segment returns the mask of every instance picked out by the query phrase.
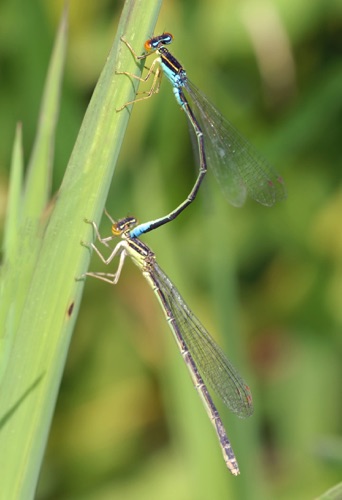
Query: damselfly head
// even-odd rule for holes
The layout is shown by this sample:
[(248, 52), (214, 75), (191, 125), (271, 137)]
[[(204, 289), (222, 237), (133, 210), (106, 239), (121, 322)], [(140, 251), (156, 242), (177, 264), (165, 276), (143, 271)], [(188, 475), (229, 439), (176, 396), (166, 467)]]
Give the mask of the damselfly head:
[(154, 51), (161, 47), (161, 46), (170, 44), (171, 43), (173, 39), (173, 35), (170, 33), (164, 33), (161, 35), (159, 35), (151, 38), (146, 41), (144, 45), (145, 49), (147, 52)]
[(134, 217), (127, 217), (125, 218), (120, 220), (112, 224), (112, 231), (113, 235), (118, 236), (119, 236), (128, 231), (129, 231), (136, 226), (138, 222), (136, 218)]

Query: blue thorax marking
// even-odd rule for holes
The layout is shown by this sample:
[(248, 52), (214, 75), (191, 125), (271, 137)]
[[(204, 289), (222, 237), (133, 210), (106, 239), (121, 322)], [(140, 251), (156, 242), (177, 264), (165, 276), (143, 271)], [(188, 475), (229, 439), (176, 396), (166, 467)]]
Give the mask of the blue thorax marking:
[(165, 47), (161, 47), (158, 51), (160, 55), (160, 63), (163, 71), (165, 75), (169, 80), (173, 87), (173, 91), (176, 99), (179, 105), (182, 106), (184, 105), (184, 100), (182, 96), (181, 88), (185, 86), (187, 82), (187, 77), (186, 72), (179, 62), (170, 53)]
[(161, 47), (158, 51), (160, 55), (161, 66), (163, 71), (172, 84), (178, 86), (184, 86), (187, 80), (186, 72), (182, 66), (177, 60), (165, 47)]

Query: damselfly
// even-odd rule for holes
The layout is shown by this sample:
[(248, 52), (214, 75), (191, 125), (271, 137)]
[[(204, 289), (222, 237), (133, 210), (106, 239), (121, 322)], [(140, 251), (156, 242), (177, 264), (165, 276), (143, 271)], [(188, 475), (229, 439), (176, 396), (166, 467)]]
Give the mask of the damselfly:
[[(171, 83), (176, 100), (186, 114), (197, 141), (199, 161), (199, 174), (191, 191), (186, 200), (174, 210), (164, 217), (139, 225), (132, 231), (131, 236), (136, 237), (160, 226), (176, 218), (195, 198), (206, 173), (208, 163), (211, 167), (228, 201), (235, 206), (241, 206), (244, 202), (248, 193), (253, 199), (266, 206), (271, 206), (276, 202), (286, 197), (286, 190), (282, 179), (243, 136), (234, 128), (208, 100), (203, 93), (192, 84), (188, 78), (184, 68), (165, 46), (172, 42), (173, 36), (169, 32), (149, 39), (145, 43), (146, 53), (139, 56), (125, 39), (121, 38), (137, 60), (141, 60), (155, 53), (159, 56), (152, 63), (146, 76), (142, 78), (127, 72), (117, 72), (145, 82), (154, 74), (153, 82), (150, 91), (144, 96), (124, 104), (118, 111), (135, 102), (146, 99), (159, 91), (163, 72)], [(188, 93), (196, 111), (196, 117), (193, 112), (185, 95), (184, 90)]]
[(107, 214), (112, 224), (112, 235), (102, 238), (95, 223), (91, 222), (99, 242), (108, 247), (110, 242), (117, 237), (121, 236), (121, 241), (115, 246), (107, 259), (94, 244), (90, 245), (106, 265), (110, 264), (115, 256), (119, 256), (119, 263), (116, 273), (90, 272), (85, 274), (113, 284), (118, 282), (126, 256), (130, 256), (152, 288), (159, 301), (182, 356), (186, 364), (195, 387), (198, 392), (216, 432), (226, 465), (233, 475), (239, 475), (239, 468), (232, 448), (221, 419), (207, 388), (205, 382), (213, 388), (228, 408), (240, 417), (250, 416), (253, 412), (252, 398), (250, 390), (225, 355), (187, 305), (177, 289), (159, 266), (151, 249), (139, 239), (131, 236), (133, 228), (137, 226), (137, 220), (131, 216), (116, 222)]

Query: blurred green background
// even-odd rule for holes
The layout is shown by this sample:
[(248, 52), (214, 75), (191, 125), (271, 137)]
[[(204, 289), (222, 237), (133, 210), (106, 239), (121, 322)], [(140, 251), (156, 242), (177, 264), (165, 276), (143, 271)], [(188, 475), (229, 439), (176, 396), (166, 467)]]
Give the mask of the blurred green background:
[[(342, 467), (341, 410), (342, 237), (341, 224), (342, 205), (341, 170), (342, 91), (341, 34), (342, 4), (336, 0), (172, 1), (163, 5), (156, 32), (171, 31), (175, 37), (171, 51), (184, 64), (190, 78), (270, 161), (287, 182), (288, 199), (269, 210), (250, 200), (241, 210), (229, 206), (209, 173), (197, 200), (177, 221), (143, 237), (156, 253), (159, 263), (179, 289), (189, 305), (221, 345), (250, 386), (254, 395), (255, 414), (244, 422), (219, 406), (242, 473), (235, 479), (226, 470), (216, 438), (181, 359), (155, 297), (135, 266), (127, 262), (117, 287), (89, 279), (69, 355), (37, 493), (39, 499), (299, 499), (313, 499), (340, 480)], [(166, 214), (187, 196), (197, 174), (185, 117), (175, 102), (169, 83), (164, 81), (159, 95), (135, 106), (106, 207), (116, 219), (131, 213), (143, 221)], [(6, 0), (0, 4), (0, 219), (4, 219), (12, 143), (17, 120), (23, 123), (25, 158), (29, 156), (34, 138), (40, 99), (62, 2)], [(58, 189), (87, 105), (113, 40), (122, 6), (121, 1), (70, 2), (69, 47), (55, 155), (54, 192)], [(91, 270), (105, 270), (94, 256)], [(101, 232), (109, 234), (110, 225), (104, 220)]]

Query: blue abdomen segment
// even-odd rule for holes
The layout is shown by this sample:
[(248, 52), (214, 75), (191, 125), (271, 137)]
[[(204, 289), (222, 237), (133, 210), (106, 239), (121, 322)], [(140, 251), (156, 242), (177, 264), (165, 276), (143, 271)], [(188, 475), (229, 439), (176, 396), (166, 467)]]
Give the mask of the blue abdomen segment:
[(132, 230), (129, 234), (130, 234), (130, 238), (137, 238), (149, 230), (151, 225), (152, 225), (153, 221), (149, 221), (151, 222), (144, 223), (139, 225)]
[(173, 92), (176, 99), (179, 105), (182, 107), (184, 106), (184, 98), (182, 98), (182, 94), (183, 95), (180, 87), (175, 87), (174, 85), (173, 90)]

